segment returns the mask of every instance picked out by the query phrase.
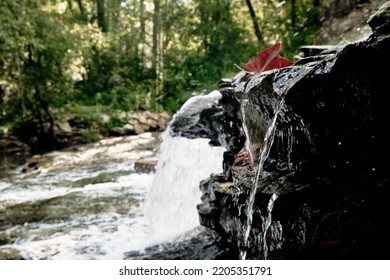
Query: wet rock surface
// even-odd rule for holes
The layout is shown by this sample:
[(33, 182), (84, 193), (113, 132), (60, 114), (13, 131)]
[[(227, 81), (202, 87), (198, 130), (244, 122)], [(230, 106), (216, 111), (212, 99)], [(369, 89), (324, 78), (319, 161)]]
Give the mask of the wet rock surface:
[(166, 112), (158, 113), (147, 111), (141, 112), (134, 112), (125, 114), (129, 121), (125, 124), (123, 126), (117, 127), (112, 128), (109, 132), (110, 136), (115, 136), (138, 135), (147, 132), (163, 131), (166, 127), (171, 117)]
[(368, 19), (368, 23), (375, 33), (379, 34), (383, 34), (385, 35), (390, 33), (390, 2), (386, 2), (388, 3), (383, 4), (376, 13), (375, 13)]
[(240, 107), (239, 103), (235, 96), (235, 90), (228, 80), (223, 80), (223, 87), (216, 91), (212, 92), (212, 95), (196, 97), (188, 103), (189, 107), (196, 107), (188, 113), (185, 104), (174, 118), (171, 125), (172, 130), (171, 134), (174, 136), (183, 136), (191, 139), (196, 138), (206, 138), (210, 139), (210, 145), (215, 146), (223, 146), (229, 151), (233, 151), (237, 152), (237, 148), (241, 147), (244, 139), (240, 129), (241, 124), (237, 118)]
[[(199, 121), (189, 128), (177, 133), (189, 137), (206, 137), (211, 139), (211, 144), (227, 147), (224, 159), (224, 173), (212, 176), (201, 184), (202, 202), (198, 207), (201, 224), (214, 229), (231, 245), (232, 252), (245, 251), (248, 259), (268, 258), (281, 259), (387, 259), (390, 248), (388, 237), (390, 233), (390, 191), (388, 167), (390, 163), (390, 151), (387, 147), (387, 130), (390, 124), (389, 97), (386, 91), (390, 58), (390, 37), (388, 33), (388, 4), (385, 4), (370, 22), (373, 33), (367, 40), (347, 45), (338, 52), (325, 55), (319, 59), (303, 61), (294, 66), (253, 75), (247, 82), (229, 86), (228, 81), (223, 81), (220, 91), (231, 98), (223, 97), (217, 104), (201, 113)], [(255, 201), (252, 214), (247, 207), (253, 184), (256, 184)], [(247, 243), (243, 242), (248, 212), (251, 217), (251, 226)], [(229, 99), (228, 105), (222, 103)]]
[(230, 247), (226, 245), (226, 242), (215, 232), (205, 227), (200, 226), (200, 227), (195, 228), (192, 234), (189, 233), (178, 237), (172, 242), (169, 242), (149, 247), (142, 252), (138, 251), (132, 251), (125, 254), (125, 259), (138, 260), (205, 260), (226, 259), (230, 259), (230, 256), (234, 255)]
[(155, 172), (156, 171), (157, 159), (155, 158), (146, 158), (148, 159), (137, 160), (134, 164), (134, 168), (136, 172), (147, 173)]

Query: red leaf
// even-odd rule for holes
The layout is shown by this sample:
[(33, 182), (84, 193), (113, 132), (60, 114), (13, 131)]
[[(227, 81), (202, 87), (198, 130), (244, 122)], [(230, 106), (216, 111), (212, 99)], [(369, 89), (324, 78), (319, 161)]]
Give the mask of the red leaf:
[(292, 65), (292, 62), (287, 59), (282, 57), (279, 55), (281, 44), (278, 42), (269, 48), (257, 53), (257, 57), (249, 59), (249, 61), (242, 65), (250, 72), (254, 72), (259, 73), (264, 71), (286, 67)]

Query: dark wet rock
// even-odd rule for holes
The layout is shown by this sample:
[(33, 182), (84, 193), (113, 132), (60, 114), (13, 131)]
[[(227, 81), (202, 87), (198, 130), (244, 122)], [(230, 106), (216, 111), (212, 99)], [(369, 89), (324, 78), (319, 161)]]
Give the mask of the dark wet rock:
[(218, 87), (219, 88), (232, 87), (233, 83), (233, 80), (231, 79), (224, 78), (222, 79), (217, 83)]
[(173, 241), (149, 247), (142, 251), (133, 251), (125, 254), (125, 259), (130, 260), (225, 260), (234, 259), (237, 252), (217, 234), (214, 231), (204, 227), (198, 227), (191, 233), (186, 233), (178, 237)]
[(11, 175), (12, 171), (25, 164), (26, 163), (26, 159), (29, 155), (29, 154), (25, 152), (21, 153), (1, 153), (0, 151), (0, 178), (8, 178), (13, 175)]
[[(387, 131), (390, 126), (390, 95), (386, 92), (390, 59), (390, 37), (388, 33), (388, 3), (369, 21), (374, 32), (367, 40), (347, 45), (339, 51), (311, 60), (302, 61), (290, 67), (254, 75), (244, 82), (220, 90), (223, 96), (218, 103), (200, 113), (196, 123), (176, 130), (176, 134), (191, 138), (196, 137), (211, 138), (211, 144), (227, 147), (224, 159), (224, 174), (216, 175), (201, 183), (202, 202), (198, 207), (201, 224), (214, 229), (227, 241), (239, 248), (247, 251), (247, 258), (322, 259), (385, 259), (390, 249), (390, 181), (388, 169), (390, 165), (390, 152), (388, 148)], [(247, 244), (243, 244), (243, 235), (248, 213), (247, 205), (259, 163), (261, 170), (258, 176), (251, 228)]]
[(134, 163), (134, 168), (136, 172), (143, 173), (148, 173), (155, 172), (155, 169), (157, 164), (157, 160), (154, 158), (150, 159), (146, 159), (138, 160)]
[(300, 48), (303, 53), (304, 57), (320, 55), (321, 54), (333, 53), (334, 52), (337, 50), (337, 46), (331, 45), (304, 45), (306, 46), (301, 46)]
[(390, 32), (390, 2), (387, 2), (381, 6), (376, 13), (371, 16), (368, 21), (369, 24), (373, 31), (378, 34), (387, 34), (387, 36)]
[(211, 92), (207, 95), (201, 96), (195, 96), (186, 101), (175, 115), (172, 121), (171, 125), (172, 131), (178, 131), (182, 132), (187, 129), (192, 128), (199, 121), (201, 117), (200, 115), (203, 111), (211, 109), (222, 98), (222, 94), (216, 90)]
[(21, 172), (24, 173), (37, 170), (39, 167), (39, 163), (37, 162), (32, 162), (25, 164), (24, 168), (23, 166)]
[(5, 154), (25, 153), (27, 153), (30, 149), (28, 145), (14, 137), (10, 136), (4, 136), (0, 137), (0, 153)]
[(26, 158), (31, 155), (29, 153), (30, 149), (28, 145), (16, 139), (17, 138), (6, 136), (8, 137), (0, 137), (0, 178), (6, 178), (10, 176), (11, 171), (26, 163)]
[[(227, 87), (212, 92), (213, 94), (209, 96), (201, 96), (190, 99), (188, 103), (183, 105), (179, 112), (175, 115), (171, 125), (172, 130), (171, 134), (191, 138), (206, 138), (210, 139), (210, 144), (214, 146), (222, 146), (226, 148), (228, 152), (236, 152), (242, 145), (244, 138), (240, 129), (240, 123), (238, 118), (239, 110), (239, 103), (235, 94), (235, 89), (231, 87)], [(196, 108), (191, 108), (194, 104)]]

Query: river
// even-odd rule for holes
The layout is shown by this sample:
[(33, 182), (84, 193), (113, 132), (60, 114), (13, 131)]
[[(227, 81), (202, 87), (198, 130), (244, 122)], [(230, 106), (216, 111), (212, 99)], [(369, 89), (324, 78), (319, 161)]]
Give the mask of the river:
[[(165, 151), (159, 152), (161, 137), (160, 133), (146, 133), (141, 135), (103, 139), (96, 143), (78, 146), (28, 158), (26, 164), (11, 168), (0, 177), (0, 259), (105, 259), (114, 260), (127, 259), (214, 258), (218, 253), (218, 237), (212, 232), (198, 226), (196, 205), (200, 199), (199, 181), (208, 177), (211, 172), (220, 172), (223, 150), (209, 147), (206, 140), (182, 140), (165, 139)], [(157, 172), (145, 173), (135, 170), (135, 161), (160, 157)], [(182, 251), (189, 246), (195, 246), (198, 250), (192, 248), (193, 256)], [(199, 161), (204, 162), (204, 168), (197, 168), (202, 172), (193, 172), (194, 166), (199, 165)], [(204, 256), (203, 243), (213, 249)], [(149, 201), (144, 208), (146, 196)]]

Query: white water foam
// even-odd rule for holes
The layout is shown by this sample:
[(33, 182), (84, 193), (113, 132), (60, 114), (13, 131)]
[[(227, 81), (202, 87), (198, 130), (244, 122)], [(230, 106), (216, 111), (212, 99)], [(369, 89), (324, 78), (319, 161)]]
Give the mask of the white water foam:
[[(133, 171), (133, 160), (100, 164), (93, 163), (63, 170), (50, 170), (21, 178), (12, 182), (0, 182), (0, 207), (5, 207), (26, 202), (33, 202), (58, 197), (59, 207), (66, 207), (67, 195), (75, 192), (80, 194), (71, 197), (75, 199), (81, 198), (80, 203), (88, 203), (83, 212), (83, 206), (69, 212), (69, 220), (65, 214), (65, 220), (53, 219), (14, 225), (1, 232), (13, 239), (12, 243), (0, 246), (0, 253), (9, 250), (17, 250), (22, 257), (28, 259), (109, 259), (116, 260), (123, 259), (126, 252), (133, 251), (140, 251), (159, 242), (171, 241), (178, 235), (196, 227), (199, 223), (196, 206), (200, 201), (201, 194), (199, 188), (200, 181), (209, 177), (212, 172), (221, 173), (224, 148), (209, 147), (207, 139), (191, 140), (179, 137), (172, 138), (166, 132), (160, 151), (160, 157), (156, 174), (144, 174), (134, 173), (116, 178), (112, 181), (75, 187), (73, 183), (82, 179), (94, 177), (100, 174), (115, 172), (120, 170)], [(105, 210), (90, 211), (94, 206)], [(123, 199), (123, 208), (117, 203)], [(147, 199), (145, 208), (143, 206), (146, 194)], [(128, 207), (128, 214), (122, 211)], [(109, 200), (114, 201), (111, 206)]]
[(144, 210), (146, 216), (150, 224), (150, 231), (148, 239), (153, 243), (158, 243), (171, 240), (180, 234), (193, 229), (200, 224), (196, 206), (200, 203), (201, 193), (199, 187), (200, 181), (208, 178), (213, 173), (221, 173), (224, 148), (220, 147), (211, 147), (208, 143), (209, 139), (189, 139), (182, 137), (171, 137), (168, 129), (164, 134), (156, 173), (151, 190), (146, 198)]
[[(18, 250), (25, 259), (59, 259), (68, 260), (95, 259), (118, 260), (123, 259), (125, 253), (131, 250), (141, 250), (148, 246), (147, 235), (148, 231), (146, 221), (143, 216), (142, 209), (138, 207), (133, 209), (126, 215), (122, 215), (109, 210), (107, 213), (79, 215), (74, 217), (71, 221), (67, 221), (54, 223), (47, 223), (41, 222), (34, 224), (19, 225), (8, 230), (9, 234), (13, 231), (23, 230), (29, 233), (27, 238), (21, 238), (11, 245), (2, 246), (5, 248), (13, 248)], [(149, 191), (153, 178), (154, 174), (139, 174), (133, 173), (133, 174), (120, 177), (114, 182), (90, 185), (86, 185), (83, 192), (91, 199), (98, 196), (108, 196), (115, 193), (130, 193), (142, 203), (145, 193)], [(82, 191), (80, 187), (78, 191)]]

